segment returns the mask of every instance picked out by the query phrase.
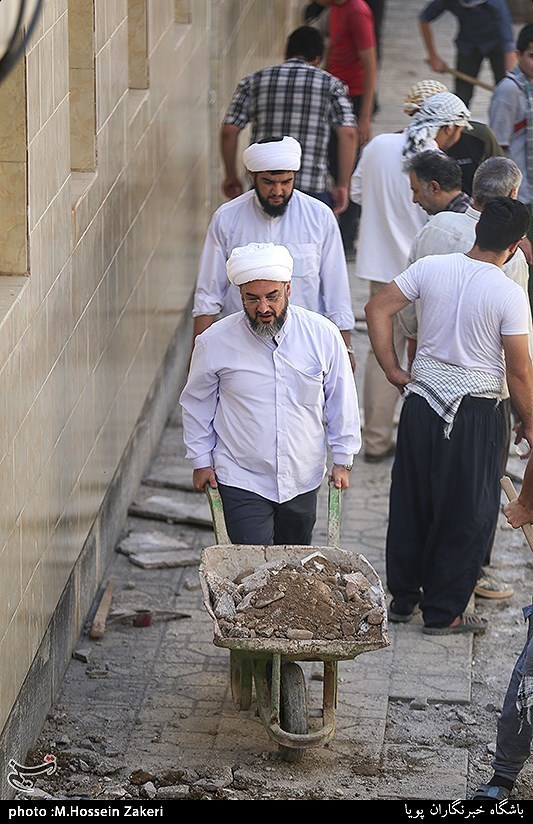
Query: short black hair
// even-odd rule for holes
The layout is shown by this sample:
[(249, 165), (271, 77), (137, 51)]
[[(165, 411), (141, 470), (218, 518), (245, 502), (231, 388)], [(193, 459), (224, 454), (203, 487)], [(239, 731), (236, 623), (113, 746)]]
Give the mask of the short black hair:
[(533, 43), (533, 24), (527, 24), (520, 30), (517, 37), (516, 46), (517, 51), (521, 53), (525, 52), (527, 48), (529, 43)]
[(324, 51), (324, 39), (319, 30), (311, 26), (301, 26), (293, 31), (287, 39), (285, 55), (287, 59), (295, 57), (303, 57), (308, 63), (318, 58), (322, 58)]
[(484, 207), (476, 226), (476, 244), (481, 251), (488, 251), (501, 252), (521, 239), (527, 232), (530, 222), (530, 213), (528, 207), (520, 201), (506, 197), (500, 197), (490, 200)]
[(462, 175), (460, 165), (456, 159), (449, 156), (439, 150), (425, 150), (416, 154), (408, 160), (406, 167), (409, 172), (413, 170), (421, 182), (428, 184), (432, 181), (436, 181), (439, 185), (442, 191), (449, 192), (462, 189)]

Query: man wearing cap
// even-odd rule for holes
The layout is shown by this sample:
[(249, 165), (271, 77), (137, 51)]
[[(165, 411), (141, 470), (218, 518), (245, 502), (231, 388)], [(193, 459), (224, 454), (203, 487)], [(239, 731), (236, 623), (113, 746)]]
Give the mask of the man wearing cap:
[[(379, 134), (364, 146), (351, 183), (351, 199), (361, 205), (361, 216), (355, 266), (355, 275), (370, 282), (370, 296), (374, 295), (405, 268), (411, 244), (416, 234), (429, 218), (419, 205), (413, 203), (408, 174), (405, 170), (405, 160), (416, 152), (429, 148), (438, 148), (445, 152), (459, 139), (463, 129), (468, 127), (470, 114), (464, 103), (455, 95), (448, 92), (437, 94), (427, 100), (420, 110), (412, 116), (408, 127), (400, 133)], [(367, 462), (380, 462), (394, 453), (393, 433), (398, 394), (385, 378), (373, 354), (369, 351), (366, 364), (364, 383), (364, 457)], [(394, 344), (400, 359), (405, 354), (405, 339), (395, 318)]]
[(337, 488), (347, 489), (352, 461), (361, 446), (359, 408), (354, 378), (343, 339), (335, 325), (317, 313), (289, 303), (294, 262), (286, 247), (271, 243), (253, 243), (234, 249), (227, 263), (227, 277), (239, 290), (243, 308), (212, 325), (196, 338), (187, 383), (180, 397), (186, 455), (193, 463), (193, 486), (202, 492), (207, 484), (219, 488), (230, 541), (239, 544), (310, 544), (315, 521), (317, 493), (326, 473), (327, 446), (331, 452), (333, 463), (329, 479)]
[[(457, 160), (461, 166), (462, 184), (462, 190), (472, 196), (472, 189), (474, 173), (480, 164), (489, 157), (503, 156), (504, 152), (491, 128), (485, 123), (469, 119), (471, 130), (463, 130), (459, 139), (455, 144), (447, 149), (446, 153)], [(410, 116), (418, 112), (428, 98), (438, 93), (450, 91), (441, 81), (427, 79), (418, 82), (411, 87), (404, 99), (403, 108), (404, 113)]]
[(350, 334), (355, 322), (351, 305), (351, 297), (346, 263), (338, 223), (330, 208), (318, 200), (295, 189), (295, 174), (301, 165), (301, 146), (292, 136), (280, 138), (269, 137), (248, 147), (243, 154), (244, 164), (251, 177), (253, 189), (221, 205), (215, 212), (209, 225), (201, 256), (192, 312), (194, 319), (194, 337), (207, 328), (219, 317), (240, 310), (242, 305), (238, 288), (229, 282), (226, 273), (226, 263), (233, 249), (251, 242), (272, 242), (286, 246), (295, 264), (291, 284), (291, 303), (322, 313), (339, 327), (355, 368)]

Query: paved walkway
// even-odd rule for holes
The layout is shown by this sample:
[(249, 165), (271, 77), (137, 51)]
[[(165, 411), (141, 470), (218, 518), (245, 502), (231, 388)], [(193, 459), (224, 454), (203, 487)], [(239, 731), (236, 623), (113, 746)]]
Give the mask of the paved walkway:
[[(140, 628), (119, 620), (109, 624), (100, 642), (83, 635), (63, 683), (57, 710), (79, 720), (79, 728), (112, 740), (124, 764), (153, 773), (174, 766), (197, 770), (212, 764), (219, 772), (229, 765), (265, 763), (263, 772), (280, 769), (269, 757), (277, 751), (253, 710), (237, 713), (230, 692), (228, 651), (214, 646), (212, 622), (202, 603), (197, 566), (201, 548), (215, 543), (206, 500), (190, 490), (191, 472), (183, 457), (179, 416), (172, 418), (132, 506), (124, 538), (144, 541), (148, 554), (162, 534), (184, 545), (173, 548), (187, 566), (142, 567), (125, 553), (129, 542), (124, 539), (105, 577), (114, 584), (113, 614), (140, 609), (179, 610), (190, 617), (174, 620), (154, 617), (151, 626)], [(410, 626), (389, 626), (390, 647), (341, 662), (335, 737), (327, 747), (306, 753), (306, 774), (311, 785), (319, 786), (321, 774), (344, 763), (361, 776), (374, 776), (368, 798), (427, 798), (427, 788), (382, 774), (388, 706), (391, 700), (466, 703), (470, 701), (472, 637), (432, 637), (423, 635), (416, 619)], [(389, 0), (386, 11), (376, 132), (397, 130), (407, 124), (400, 105), (411, 84), (428, 76), (415, 18), (421, 3), (414, 0)], [(352, 486), (343, 497), (340, 547), (363, 554), (384, 580), (384, 548), (391, 460), (372, 466), (357, 457), (352, 475)], [(432, 788), (435, 799), (466, 798), (467, 752), (448, 762), (448, 772), (435, 774)], [(353, 337), (359, 368), (356, 379), (362, 397), (361, 375), (368, 346), (365, 325), (359, 322)], [(436, 29), (443, 56), (451, 61), (453, 22), (442, 19)], [(320, 515), (313, 544), (326, 545), (326, 485), (320, 495)], [(365, 285), (351, 279), (355, 314), (360, 317), (367, 298)], [(310, 698), (319, 697), (321, 688), (314, 664), (305, 664)], [(486, 121), (487, 92), (477, 90), (472, 113)], [(261, 780), (258, 769), (249, 768), (246, 780)], [(283, 780), (290, 786), (291, 773), (285, 764)]]

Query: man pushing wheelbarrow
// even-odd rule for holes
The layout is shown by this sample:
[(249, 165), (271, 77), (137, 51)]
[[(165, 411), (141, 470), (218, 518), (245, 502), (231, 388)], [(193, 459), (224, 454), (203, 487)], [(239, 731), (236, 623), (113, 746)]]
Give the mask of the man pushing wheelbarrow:
[(358, 397), (346, 345), (337, 327), (331, 321), (314, 312), (289, 304), (293, 259), (285, 247), (268, 243), (253, 243), (234, 249), (227, 262), (228, 280), (240, 288), (243, 310), (221, 319), (196, 338), (188, 380), (180, 398), (187, 458), (193, 462), (193, 487), (202, 493), (206, 485), (219, 490), (230, 541), (235, 544), (310, 544), (316, 519), (317, 493), (327, 470), (326, 461), (328, 445), (333, 459), (329, 483), (340, 490), (348, 488), (353, 459), (361, 448), (361, 437)]
[[(253, 243), (234, 249), (227, 263), (228, 280), (240, 288), (243, 310), (218, 321), (196, 338), (188, 380), (180, 398), (187, 458), (192, 459), (194, 489), (208, 492), (219, 545), (203, 549), (200, 576), (206, 608), (215, 622), (214, 644), (230, 649), (232, 697), (237, 710), (250, 708), (253, 680), (259, 714), (268, 734), (278, 743), (283, 760), (298, 761), (305, 748), (322, 745), (333, 735), (337, 690), (337, 660), (387, 646), (385, 600), (379, 577), (364, 558), (336, 547), (342, 490), (349, 487), (353, 459), (361, 447), (358, 397), (346, 345), (337, 327), (322, 315), (289, 304), (293, 259), (285, 247), (268, 243)], [(322, 727), (309, 733), (306, 684), (298, 660), (324, 662)], [(328, 531), (330, 546), (310, 551), (317, 506), (317, 494), (327, 471), (327, 447), (332, 454)], [(323, 622), (305, 623), (319, 602), (342, 622), (325, 638)], [(284, 624), (282, 605), (292, 602)]]

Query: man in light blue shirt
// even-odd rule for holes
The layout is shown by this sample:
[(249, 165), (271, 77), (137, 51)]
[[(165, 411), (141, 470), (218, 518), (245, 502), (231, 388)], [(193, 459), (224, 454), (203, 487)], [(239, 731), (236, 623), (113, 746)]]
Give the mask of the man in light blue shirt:
[(344, 341), (336, 325), (319, 314), (289, 303), (293, 261), (285, 246), (268, 243), (252, 243), (234, 249), (227, 263), (227, 277), (239, 288), (243, 309), (219, 320), (196, 338), (188, 379), (180, 398), (187, 458), (193, 463), (193, 486), (202, 492), (207, 484), (219, 488), (230, 541), (240, 544), (311, 544), (318, 490), (326, 473), (327, 446), (332, 453), (333, 466), (328, 480), (340, 490), (349, 487), (349, 471), (361, 445), (359, 406), (353, 373)]

